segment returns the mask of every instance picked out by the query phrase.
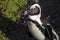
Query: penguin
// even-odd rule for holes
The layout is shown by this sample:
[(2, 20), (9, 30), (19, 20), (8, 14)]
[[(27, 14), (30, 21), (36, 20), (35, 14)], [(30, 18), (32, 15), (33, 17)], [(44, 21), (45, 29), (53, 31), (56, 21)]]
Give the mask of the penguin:
[(44, 25), (41, 20), (40, 17), (41, 19), (41, 8), (39, 4), (37, 2), (36, 0), (36, 3), (35, 3), (31, 5), (30, 5), (29, 9), (24, 12), (25, 15), (28, 15), (26, 16), (28, 20), (27, 19), (28, 28), (32, 35), (38, 40), (59, 40), (59, 36), (58, 35), (54, 30), (52, 26), (48, 23), (47, 23)]
[[(28, 27), (32, 35), (38, 40), (59, 40), (59, 38), (57, 34), (54, 30), (52, 26), (48, 23), (46, 25), (42, 25), (44, 24), (42, 23), (40, 17), (41, 19), (41, 8), (39, 4), (33, 4), (32, 6), (31, 4), (30, 11), (28, 14), (28, 20), (29, 18), (27, 25), (28, 23)], [(54, 38), (53, 37), (53, 33), (55, 35), (56, 39)], [(42, 31), (42, 29), (43, 29), (43, 30)], [(44, 32), (45, 32), (45, 33), (44, 34)], [(47, 35), (46, 36), (46, 34), (47, 34)], [(46, 39), (46, 37), (47, 37), (47, 38)]]

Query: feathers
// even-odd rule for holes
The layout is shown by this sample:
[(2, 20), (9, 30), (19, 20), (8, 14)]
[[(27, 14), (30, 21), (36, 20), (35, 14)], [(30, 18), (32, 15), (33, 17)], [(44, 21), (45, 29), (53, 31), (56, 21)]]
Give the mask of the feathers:
[[(54, 30), (51, 25), (46, 22), (47, 23), (42, 23), (41, 18), (40, 20), (41, 16), (41, 8), (39, 4), (34, 4), (32, 5), (31, 5), (28, 11), (25, 11), (26, 16), (27, 15), (29, 16), (27, 16), (29, 20), (27, 21), (28, 27), (31, 33), (36, 39), (41, 40), (47, 40), (44, 38), (47, 38), (49, 40), (59, 40), (59, 38), (55, 31)], [(56, 38), (52, 37), (55, 35)], [(45, 33), (44, 34), (44, 32), (45, 32)]]

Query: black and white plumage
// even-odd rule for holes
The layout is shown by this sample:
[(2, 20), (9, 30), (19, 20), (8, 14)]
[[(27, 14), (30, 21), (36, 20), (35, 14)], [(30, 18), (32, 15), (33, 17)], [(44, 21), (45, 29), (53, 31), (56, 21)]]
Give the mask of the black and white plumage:
[[(29, 15), (27, 16), (29, 20), (28, 20), (27, 24), (28, 23), (28, 27), (31, 33), (37, 40), (46, 40), (46, 36), (48, 39), (47, 40), (59, 40), (59, 37), (58, 34), (56, 33), (51, 25), (47, 23), (44, 27), (43, 23), (41, 21), (40, 17), (41, 17), (41, 8), (39, 4), (33, 4), (33, 5), (31, 5), (30, 9), (29, 9), (29, 12), (28, 11), (25, 11), (25, 16), (27, 14)], [(45, 30), (45, 28), (47, 33), (46, 33), (47, 35), (44, 34), (41, 29)], [(49, 29), (52, 30), (49, 32)], [(50, 35), (50, 36), (47, 36), (47, 35)], [(55, 38), (53, 36), (55, 36)], [(38, 25), (35, 24), (38, 24)], [(38, 26), (39, 25), (39, 27)], [(40, 28), (42, 28), (40, 29)], [(37, 10), (38, 10), (38, 11)]]
[[(31, 21), (28, 21), (28, 27), (33, 36), (39, 40), (44, 40), (45, 38), (44, 34), (41, 32), (42, 31), (38, 29), (40, 28), (37, 28), (35, 24)], [(29, 17), (29, 19), (36, 21), (41, 25), (42, 25), (42, 22), (40, 20), (41, 14), (40, 16), (41, 13), (37, 14), (38, 15), (31, 15), (27, 16)], [(32, 5), (30, 9), (36, 8), (36, 6), (40, 9), (40, 13), (41, 12), (41, 7), (37, 4), (33, 4), (35, 5)], [(46, 29), (42, 26), (40, 26), (44, 29)]]

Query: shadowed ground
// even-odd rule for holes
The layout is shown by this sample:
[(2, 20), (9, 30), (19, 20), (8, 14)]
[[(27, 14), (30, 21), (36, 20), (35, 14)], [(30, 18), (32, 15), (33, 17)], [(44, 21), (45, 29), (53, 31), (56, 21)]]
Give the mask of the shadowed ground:
[[(35, 39), (31, 37), (30, 39), (29, 33), (27, 29), (27, 26), (25, 26), (22, 24), (18, 24), (15, 22), (14, 22), (7, 18), (3, 17), (1, 13), (0, 14), (0, 19), (1, 17), (0, 22), (0, 29), (4, 34), (5, 32), (5, 36), (10, 40), (33, 40)], [(5, 24), (4, 25), (4, 23), (5, 23)]]

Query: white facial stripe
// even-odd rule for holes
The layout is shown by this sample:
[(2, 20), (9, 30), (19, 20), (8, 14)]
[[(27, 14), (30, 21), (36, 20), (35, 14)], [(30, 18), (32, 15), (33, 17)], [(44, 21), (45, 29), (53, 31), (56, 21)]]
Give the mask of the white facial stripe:
[(31, 9), (36, 7), (37, 5), (38, 8), (42, 8), (37, 4), (33, 4), (30, 8)]
[(30, 9), (35, 8), (36, 8), (36, 5), (40, 10), (40, 14), (41, 12), (41, 8), (39, 4), (33, 4), (30, 8)]
[(35, 4), (31, 6), (30, 9), (37, 7), (36, 6), (40, 9), (40, 13), (37, 15), (31, 16), (33, 15), (29, 15), (29, 18), (32, 20), (36, 20), (37, 18), (40, 19), (41, 15), (41, 7), (37, 4)]
[[(36, 8), (36, 6), (40, 9), (40, 13), (37, 15), (32, 16), (32, 15), (29, 15), (29, 17), (31, 20), (37, 21), (41, 25), (44, 24), (41, 22), (40, 17), (41, 17), (41, 7), (38, 4), (35, 4), (30, 7), (31, 10), (32, 8)], [(58, 34), (57, 35), (53, 28), (52, 29), (53, 34), (57, 37), (57, 40), (59, 40), (59, 37)], [(33, 27), (33, 23), (32, 26), (29, 26), (29, 27), (33, 27), (33, 29), (31, 30), (32, 31), (32, 30), (35, 31), (35, 30), (33, 30), (35, 26)], [(44, 29), (46, 28), (44, 26), (41, 26)], [(51, 25), (48, 23), (47, 25)], [(55, 39), (54, 40), (55, 40)]]
[(29, 17), (30, 19), (38, 22), (43, 29), (45, 29), (45, 27), (41, 25), (43, 24), (40, 19), (41, 15), (41, 8), (39, 4), (33, 4), (30, 8), (30, 9), (35, 8), (36, 8), (36, 6), (40, 9), (40, 13), (37, 15), (35, 15), (31, 16), (33, 15), (29, 15)]

